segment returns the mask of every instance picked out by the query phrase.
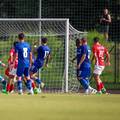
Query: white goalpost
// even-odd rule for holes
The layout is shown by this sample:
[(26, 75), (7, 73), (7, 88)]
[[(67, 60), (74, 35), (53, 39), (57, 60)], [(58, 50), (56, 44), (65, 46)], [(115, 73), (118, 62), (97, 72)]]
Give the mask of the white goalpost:
[[(43, 37), (47, 37), (48, 39), (48, 45), (51, 49), (51, 53), (52, 55), (48, 68), (43, 67), (41, 71), (41, 79), (45, 84), (44, 92), (64, 92), (75, 91), (79, 88), (79, 84), (77, 80), (76, 79), (76, 75), (75, 64), (77, 63), (72, 63), (71, 60), (75, 55), (75, 48), (76, 50), (75, 42), (76, 38), (81, 37), (86, 35), (86, 33), (84, 32), (80, 32), (78, 31), (69, 24), (69, 19), (55, 19), (57, 18), (51, 19), (53, 18), (47, 19), (26, 19), (19, 18), (17, 19), (0, 19), (0, 43), (1, 49), (0, 47), (1, 58), (7, 65), (8, 54), (10, 53), (8, 53), (14, 41), (16, 41), (18, 33), (23, 32), (24, 32), (26, 36), (25, 40), (29, 42), (31, 45), (31, 47), (34, 54), (35, 49), (34, 46), (37, 47), (39, 46), (39, 38)], [(0, 74), (4, 74), (4, 70), (0, 68)]]

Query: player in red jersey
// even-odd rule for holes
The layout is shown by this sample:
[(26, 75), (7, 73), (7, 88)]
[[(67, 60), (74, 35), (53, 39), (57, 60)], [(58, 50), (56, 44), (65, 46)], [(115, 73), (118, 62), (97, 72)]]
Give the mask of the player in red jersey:
[[(106, 90), (103, 83), (100, 78), (100, 76), (103, 71), (105, 67), (105, 66), (109, 66), (110, 64), (110, 56), (107, 49), (99, 43), (99, 39), (100, 38), (96, 37), (94, 39), (94, 44), (92, 48), (93, 53), (93, 57), (92, 60), (95, 59), (95, 65), (93, 73), (94, 73), (94, 78), (96, 82), (97, 86), (98, 93), (106, 93)], [(105, 58), (106, 55), (106, 60)]]
[(14, 44), (13, 48), (11, 48), (9, 53), (10, 55), (9, 59), (8, 60), (8, 66), (6, 70), (5, 69), (5, 74), (9, 79), (9, 81), (7, 85), (7, 92), (13, 92), (14, 88), (14, 83), (16, 79), (16, 73), (18, 64), (18, 60), (16, 57), (16, 59), (13, 63), (13, 60), (15, 56), (15, 48), (14, 50), (15, 45), (19, 42), (14, 42)]

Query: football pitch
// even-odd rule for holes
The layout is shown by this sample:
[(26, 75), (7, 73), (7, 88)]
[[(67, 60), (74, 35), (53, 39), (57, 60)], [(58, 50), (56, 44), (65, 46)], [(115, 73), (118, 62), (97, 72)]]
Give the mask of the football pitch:
[(92, 95), (74, 94), (42, 94), (30, 96), (31, 95), (21, 95), (13, 94), (8, 95), (0, 94), (0, 120), (116, 120), (120, 119), (120, 95), (112, 95), (114, 94), (106, 95)]

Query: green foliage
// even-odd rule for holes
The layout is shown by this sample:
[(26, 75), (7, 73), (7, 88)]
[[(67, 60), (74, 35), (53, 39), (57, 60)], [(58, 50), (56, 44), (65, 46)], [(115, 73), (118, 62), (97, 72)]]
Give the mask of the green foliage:
[(89, 31), (87, 36), (88, 40), (88, 43), (92, 48), (93, 42), (94, 37), (99, 37), (100, 39), (100, 43), (109, 49), (109, 47), (110, 49), (113, 44), (114, 46), (114, 43), (112, 42), (107, 42), (104, 38), (103, 34), (101, 34), (95, 30), (93, 31)]

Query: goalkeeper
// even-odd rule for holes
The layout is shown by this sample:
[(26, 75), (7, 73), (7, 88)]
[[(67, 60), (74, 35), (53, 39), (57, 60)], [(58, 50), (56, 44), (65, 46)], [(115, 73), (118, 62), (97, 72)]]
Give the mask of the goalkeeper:
[(32, 66), (30, 70), (30, 73), (31, 79), (35, 80), (38, 85), (38, 92), (39, 92), (42, 90), (39, 88), (44, 86), (44, 83), (41, 82), (41, 78), (40, 80), (37, 76), (36, 78), (36, 74), (38, 71), (40, 69), (45, 65), (46, 68), (48, 66), (48, 62), (50, 58), (50, 49), (47, 45), (47, 44), (48, 39), (47, 38), (43, 38), (42, 37), (41, 42), (42, 45), (37, 48), (37, 57)]

